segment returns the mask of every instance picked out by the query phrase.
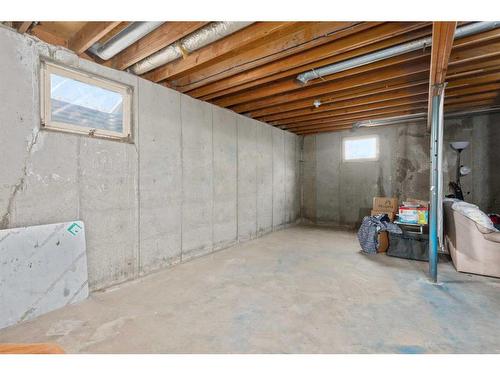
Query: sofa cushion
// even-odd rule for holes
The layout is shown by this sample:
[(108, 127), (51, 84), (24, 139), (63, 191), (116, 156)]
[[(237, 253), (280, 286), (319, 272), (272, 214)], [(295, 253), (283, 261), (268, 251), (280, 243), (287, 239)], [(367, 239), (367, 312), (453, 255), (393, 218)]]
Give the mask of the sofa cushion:
[(453, 203), (452, 208), (453, 210), (458, 212), (472, 220), (478, 225), (478, 229), (483, 233), (481, 226), (488, 230), (492, 232), (499, 232), (494, 226), (490, 218), (484, 213), (475, 205), (465, 202), (461, 201)]
[(500, 232), (492, 232), (483, 235), (485, 239), (495, 242), (500, 243)]

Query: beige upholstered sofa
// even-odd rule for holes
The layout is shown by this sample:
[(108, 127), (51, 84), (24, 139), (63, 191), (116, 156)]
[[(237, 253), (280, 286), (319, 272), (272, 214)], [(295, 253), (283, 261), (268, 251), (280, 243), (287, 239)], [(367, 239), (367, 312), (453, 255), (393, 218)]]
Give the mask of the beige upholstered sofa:
[(452, 258), (454, 266), (458, 271), (496, 277), (500, 277), (500, 232), (491, 229), (479, 224), (475, 221), (457, 210), (452, 208), (454, 201), (444, 201), (444, 234), (445, 244)]

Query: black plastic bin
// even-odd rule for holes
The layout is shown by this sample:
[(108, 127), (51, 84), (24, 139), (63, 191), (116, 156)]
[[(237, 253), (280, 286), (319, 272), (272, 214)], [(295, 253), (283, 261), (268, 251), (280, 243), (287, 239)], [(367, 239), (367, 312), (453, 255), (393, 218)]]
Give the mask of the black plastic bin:
[(424, 261), (428, 261), (429, 240), (427, 234), (422, 234), (405, 231), (401, 234), (389, 233), (389, 247), (387, 251), (387, 255), (400, 258)]

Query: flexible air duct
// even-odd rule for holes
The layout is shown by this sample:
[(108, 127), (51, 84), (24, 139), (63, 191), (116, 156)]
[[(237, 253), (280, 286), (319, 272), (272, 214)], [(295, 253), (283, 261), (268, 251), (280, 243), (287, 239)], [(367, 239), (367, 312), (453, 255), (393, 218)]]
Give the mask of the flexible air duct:
[(253, 22), (213, 22), (190, 34), (176, 42), (164, 48), (143, 60), (133, 65), (130, 70), (137, 75), (141, 75), (158, 67), (181, 57), (229, 35), (250, 25)]
[(102, 45), (98, 43), (96, 43), (90, 47), (89, 51), (103, 60), (108, 60), (143, 37), (162, 25), (165, 22), (134, 22), (115, 35)]

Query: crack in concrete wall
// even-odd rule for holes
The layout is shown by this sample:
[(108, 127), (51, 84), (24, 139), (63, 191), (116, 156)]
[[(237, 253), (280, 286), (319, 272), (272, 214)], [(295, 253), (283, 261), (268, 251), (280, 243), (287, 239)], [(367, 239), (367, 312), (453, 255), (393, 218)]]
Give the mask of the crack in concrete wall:
[(24, 188), (26, 182), (28, 166), (32, 152), (34, 146), (37, 142), (39, 134), (39, 130), (36, 128), (32, 135), (32, 137), (27, 146), (27, 153), (22, 170), (22, 174), (17, 183), (12, 187), (12, 192), (7, 201), (7, 205), (5, 213), (0, 221), (0, 229), (5, 229), (9, 227), (10, 216), (11, 216), (17, 194)]
[[(0, 138), (0, 147), (7, 150), (9, 168), (1, 171), (9, 184), (0, 185), (1, 205), (8, 210), (0, 219), (2, 226), (16, 227), (59, 222), (77, 219), (85, 221), (90, 290), (98, 290), (176, 264), (191, 257), (213, 252), (293, 223), (298, 218), (299, 176), (296, 160), (297, 136), (235, 113), (189, 97), (124, 72), (113, 70), (79, 58), (65, 48), (51, 47), (36, 40), (0, 27), (0, 42), (6, 52), (0, 55), (0, 77), (19, 89), (14, 96), (6, 92), (6, 85), (0, 86), (0, 92), (6, 99), (0, 119), (5, 120), (5, 137)], [(44, 58), (54, 60), (64, 65), (134, 87), (132, 111), (134, 143), (125, 143), (60, 132), (48, 132), (40, 128), (39, 74), (40, 62)], [(259, 128), (267, 146), (258, 149)], [(244, 226), (239, 217), (249, 219)]]

